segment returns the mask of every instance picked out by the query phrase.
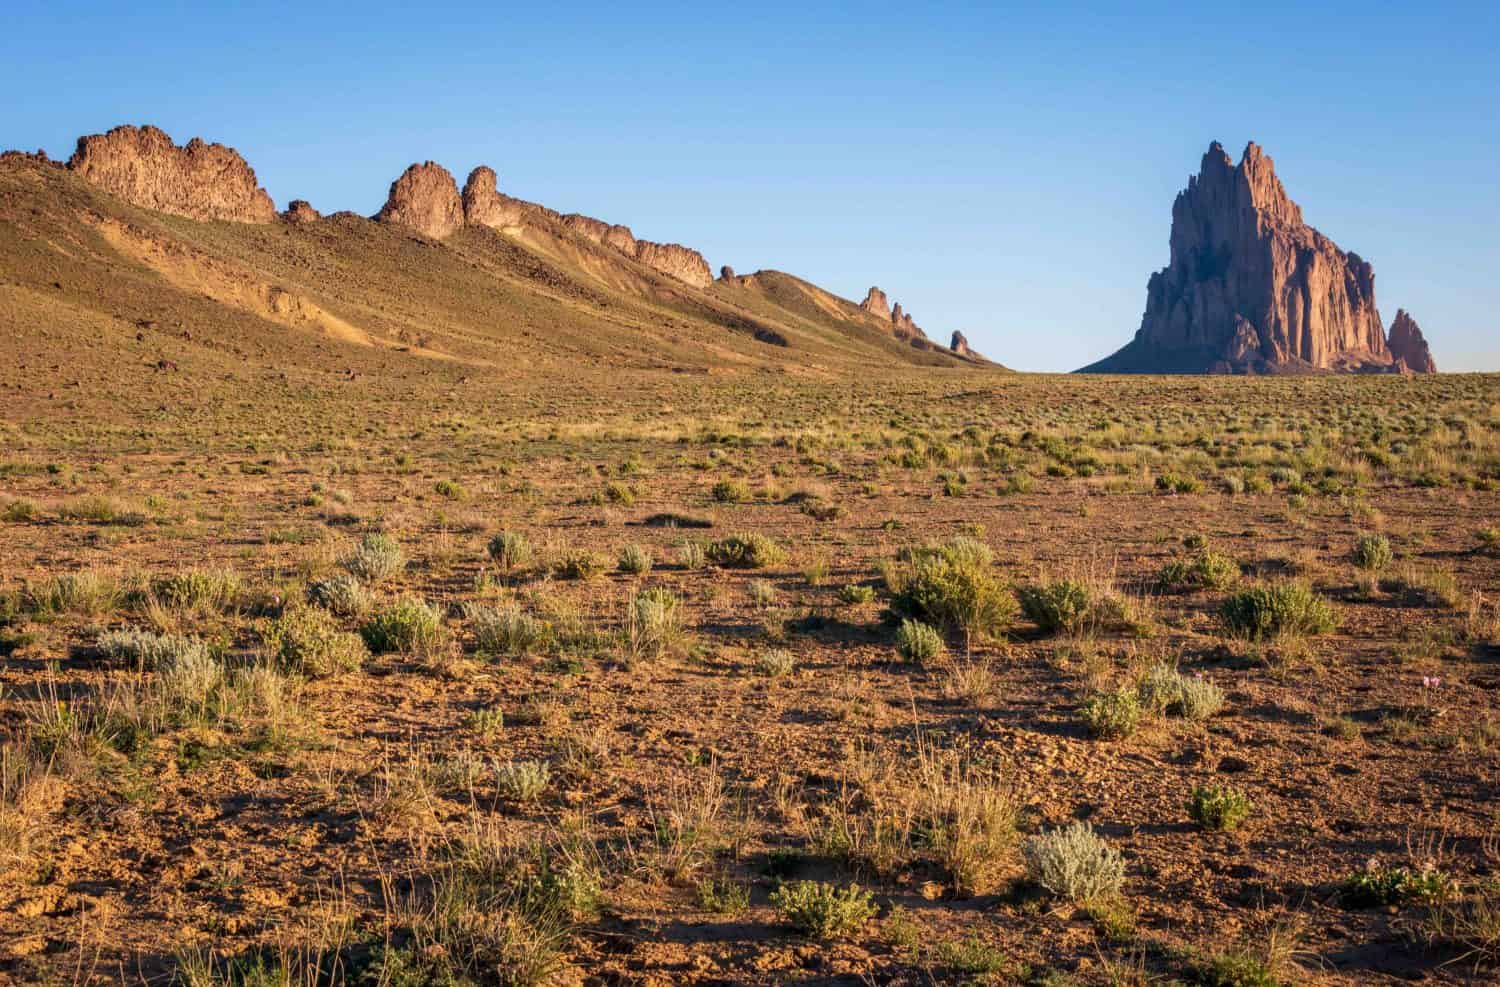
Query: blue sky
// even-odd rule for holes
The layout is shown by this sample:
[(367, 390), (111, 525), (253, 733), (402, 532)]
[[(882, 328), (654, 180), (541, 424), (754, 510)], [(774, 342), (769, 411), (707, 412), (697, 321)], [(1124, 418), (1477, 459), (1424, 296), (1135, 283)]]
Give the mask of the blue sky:
[(855, 300), (877, 283), (937, 338), (961, 328), (976, 348), (1018, 369), (1068, 371), (1115, 350), (1138, 328), (1148, 274), (1166, 263), (1171, 201), (1214, 138), (1236, 155), (1251, 138), (1266, 148), (1309, 223), (1374, 263), (1384, 319), (1405, 306), (1423, 325), (1443, 370), (1500, 369), (1500, 178), (1500, 4), (1259, 4), (1246, 14), (1229, 4), (1007, 5), (622, 4), (383, 6), (311, 9), (311, 5), (85, 5), (11, 0), (0, 41), (8, 98), (0, 104), (0, 144), (67, 156), (76, 137), (123, 123), (156, 123), (181, 142), (195, 134), (239, 148), (278, 204), (305, 197), (321, 210), (378, 210), (390, 181), (412, 160), (436, 159), (462, 179), (476, 163), (492, 164), (509, 194), (631, 225), (640, 237), (683, 242), (742, 272), (768, 266), (801, 275)]

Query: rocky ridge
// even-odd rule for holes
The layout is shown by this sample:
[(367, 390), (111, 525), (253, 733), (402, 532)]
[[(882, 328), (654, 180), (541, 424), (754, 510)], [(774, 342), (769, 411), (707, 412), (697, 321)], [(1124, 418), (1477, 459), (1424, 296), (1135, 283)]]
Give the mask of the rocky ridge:
[(1134, 340), (1115, 354), (1085, 369), (1089, 372), (1289, 373), (1306, 372), (1389, 372), (1398, 369), (1376, 308), (1373, 267), (1356, 253), (1344, 251), (1306, 221), (1276, 175), (1272, 159), (1251, 142), (1236, 166), (1216, 141), (1202, 157), (1200, 169), (1173, 203), (1169, 266), (1150, 276), (1145, 314)]
[(443, 239), (464, 226), (464, 208), (456, 183), (451, 173), (434, 161), (410, 165), (391, 185), (386, 203), (374, 218), (380, 222), (406, 227), (434, 239)]
[(148, 126), (119, 126), (105, 133), (80, 137), (67, 167), (117, 197), (136, 206), (199, 220), (222, 220), (247, 223), (271, 223), (278, 217), (275, 206), (267, 192), (259, 186), (254, 171), (236, 151), (221, 144), (207, 143), (197, 137), (178, 147), (164, 131)]
[(1391, 324), (1387, 339), (1387, 346), (1401, 371), (1413, 373), (1437, 373), (1437, 368), (1429, 347), (1416, 321), (1403, 309), (1399, 309)]

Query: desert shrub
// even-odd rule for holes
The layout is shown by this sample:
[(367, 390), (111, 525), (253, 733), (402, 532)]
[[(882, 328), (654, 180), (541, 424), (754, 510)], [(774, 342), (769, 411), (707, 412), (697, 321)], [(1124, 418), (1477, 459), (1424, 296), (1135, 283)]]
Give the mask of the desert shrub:
[(1249, 798), (1237, 789), (1227, 786), (1195, 786), (1188, 801), (1188, 811), (1191, 818), (1206, 829), (1218, 831), (1230, 831), (1238, 828), (1248, 816), (1253, 806)]
[(1467, 894), (1460, 896), (1450, 894), (1436, 902), (1422, 922), (1421, 931), (1429, 945), (1454, 951), (1475, 967), (1500, 967), (1500, 880), (1492, 877)]
[(875, 598), (875, 589), (871, 586), (859, 584), (849, 584), (840, 588), (838, 595), (839, 601), (847, 605), (861, 605), (871, 603)]
[(749, 491), (745, 484), (737, 480), (725, 479), (717, 482), (712, 489), (712, 499), (721, 503), (737, 503), (747, 500), (750, 496)]
[(0, 511), (0, 520), (13, 523), (23, 523), (36, 520), (40, 515), (40, 508), (35, 502), (28, 499), (20, 498), (18, 499), (7, 499)]
[(1347, 907), (1358, 909), (1384, 907), (1400, 904), (1415, 900), (1439, 900), (1451, 889), (1452, 881), (1449, 875), (1434, 868), (1382, 867), (1372, 860), (1366, 866), (1345, 879), (1340, 888), (1341, 901)]
[(1124, 877), (1124, 861), (1120, 854), (1094, 833), (1091, 824), (1075, 822), (1066, 826), (1037, 835), (1026, 841), (1023, 851), (1028, 877), (1045, 890), (1072, 903), (1084, 905), (1118, 896)]
[(544, 623), (526, 612), (518, 605), (512, 603), (499, 606), (487, 606), (471, 603), (465, 607), (465, 614), (472, 624), (478, 649), (483, 653), (499, 655), (525, 655), (542, 646), (547, 639), (547, 628)]
[(613, 481), (606, 485), (602, 493), (601, 500), (627, 507), (632, 506), (636, 500), (636, 493), (631, 487), (621, 481)]
[(225, 683), (226, 677), (224, 666), (206, 648), (190, 647), (176, 652), (158, 665), (156, 674), (162, 700), (168, 709), (190, 715), (201, 715), (207, 711), (211, 700)]
[(756, 670), (765, 677), (778, 678), (787, 675), (794, 669), (796, 664), (794, 655), (786, 649), (772, 648), (759, 653), (756, 660)]
[(198, 638), (169, 634), (160, 634), (137, 628), (126, 628), (101, 634), (95, 643), (102, 653), (111, 658), (130, 662), (140, 669), (151, 670), (210, 656), (208, 645)]
[(1363, 534), (1356, 540), (1352, 553), (1354, 563), (1363, 570), (1374, 573), (1382, 572), (1392, 563), (1394, 556), (1390, 542), (1386, 536), (1377, 534)]
[(1173, 664), (1165, 661), (1157, 661), (1146, 668), (1140, 675), (1137, 682), (1137, 692), (1145, 713), (1156, 716), (1164, 715), (1180, 706), (1184, 677)]
[(774, 584), (769, 581), (757, 579), (749, 583), (748, 590), (751, 600), (757, 607), (765, 608), (774, 604), (779, 596)]
[(686, 638), (683, 609), (679, 598), (666, 587), (653, 587), (634, 594), (628, 605), (626, 630), (631, 658), (643, 660), (654, 660), (681, 650)]
[(119, 585), (114, 578), (92, 571), (65, 573), (48, 578), (38, 585), (27, 587), (26, 602), (31, 610), (41, 613), (67, 613), (97, 615), (109, 612), (117, 607), (122, 597)]
[(441, 635), (441, 615), (437, 609), (414, 597), (403, 597), (371, 616), (360, 628), (360, 632), (370, 650), (377, 653), (423, 650), (435, 644)]
[(696, 884), (695, 892), (698, 903), (705, 911), (731, 916), (743, 913), (750, 903), (750, 886), (727, 879), (704, 878)]
[(359, 635), (343, 631), (328, 612), (314, 608), (297, 607), (288, 610), (264, 628), (262, 635), (268, 654), (281, 669), (313, 678), (327, 677), (358, 669), (368, 653)]
[(710, 543), (705, 550), (708, 561), (725, 566), (751, 568), (763, 568), (780, 564), (785, 560), (785, 551), (770, 538), (760, 533), (752, 532), (734, 534)]
[(1398, 575), (1381, 579), (1380, 586), (1386, 592), (1403, 595), (1411, 604), (1428, 607), (1450, 609), (1458, 607), (1464, 600), (1464, 595), (1455, 576), (1448, 570), (1441, 568), (1420, 568), (1416, 566), (1406, 566)]
[(1087, 586), (1078, 580), (1064, 579), (1047, 583), (1022, 587), (1019, 592), (1021, 609), (1044, 633), (1076, 633), (1084, 629), (1091, 615), (1092, 599)]
[(1166, 473), (1157, 476), (1155, 480), (1155, 486), (1158, 491), (1176, 494), (1189, 494), (1199, 492), (1202, 488), (1202, 482), (1195, 477), (1173, 473)]
[(1199, 982), (1205, 987), (1281, 987), (1283, 982), (1265, 961), (1247, 952), (1234, 950), (1216, 954), (1208, 958), (1202, 967)]
[(639, 575), (649, 573), (653, 566), (654, 560), (649, 550), (642, 546), (633, 544), (625, 547), (620, 553), (618, 565), (622, 572)]
[(519, 760), (496, 763), (494, 771), (496, 789), (501, 797), (511, 801), (526, 802), (534, 801), (544, 793), (550, 783), (551, 773), (550, 764), (541, 760)]
[(1475, 534), (1479, 544), (1479, 550), (1492, 553), (1500, 549), (1500, 527), (1489, 526), (1480, 530)]
[(364, 582), (379, 583), (399, 573), (405, 567), (405, 555), (400, 545), (394, 538), (382, 533), (372, 533), (365, 536), (355, 548), (342, 562), (344, 568)]
[(897, 633), (896, 646), (898, 653), (904, 660), (917, 664), (929, 664), (942, 656), (945, 650), (945, 645), (941, 635), (929, 625), (910, 619), (903, 620)]
[(1231, 595), (1220, 608), (1220, 618), (1228, 633), (1253, 640), (1257, 640), (1287, 635), (1314, 635), (1328, 632), (1336, 626), (1332, 605), (1317, 595), (1306, 583), (1293, 581), (1275, 584), (1263, 584)]
[(592, 579), (603, 573), (605, 566), (604, 560), (595, 553), (584, 550), (566, 552), (553, 563), (552, 570), (558, 577), (566, 579), (585, 580)]
[(345, 572), (331, 575), (309, 583), (306, 594), (308, 601), (342, 617), (358, 617), (367, 612), (373, 602), (370, 594), (353, 574)]
[(967, 640), (997, 636), (1010, 626), (1017, 613), (1016, 599), (990, 569), (992, 556), (986, 545), (968, 538), (958, 538), (945, 544), (914, 549), (907, 553), (901, 565), (887, 572), (887, 584), (892, 592), (891, 610), (900, 617), (963, 633)]
[(242, 583), (237, 573), (227, 569), (206, 569), (194, 568), (158, 577), (151, 582), (151, 592), (159, 602), (172, 609), (202, 612), (222, 611), (232, 608), (240, 598)]
[(1141, 702), (1135, 690), (1127, 688), (1098, 693), (1085, 702), (1079, 713), (1091, 736), (1101, 739), (1123, 739), (1133, 734), (1139, 726), (1143, 713)]
[(691, 540), (685, 540), (679, 545), (677, 556), (678, 565), (685, 570), (694, 571), (703, 569), (708, 564), (708, 556), (706, 547), (700, 542)]
[(493, 536), (488, 542), (487, 551), (491, 559), (506, 572), (529, 565), (534, 557), (534, 551), (531, 544), (523, 533), (512, 531), (502, 531)]
[(853, 884), (843, 888), (812, 881), (799, 881), (782, 885), (771, 894), (771, 903), (790, 924), (809, 937), (825, 940), (844, 938), (860, 930), (877, 912), (872, 895)]
[(1178, 706), (1178, 712), (1186, 719), (1197, 722), (1201, 722), (1212, 717), (1222, 709), (1224, 702), (1223, 690), (1204, 675), (1181, 676)]
[(1234, 583), (1240, 576), (1239, 564), (1229, 555), (1204, 548), (1189, 558), (1174, 559), (1165, 566), (1158, 580), (1163, 589), (1177, 590), (1222, 589)]

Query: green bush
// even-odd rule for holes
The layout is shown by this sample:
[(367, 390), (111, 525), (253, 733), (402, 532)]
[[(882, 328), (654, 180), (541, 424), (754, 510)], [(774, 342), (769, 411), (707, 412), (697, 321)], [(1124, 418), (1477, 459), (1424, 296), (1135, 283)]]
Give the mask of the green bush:
[(983, 544), (968, 538), (958, 538), (945, 544), (908, 550), (901, 565), (887, 572), (887, 584), (892, 592), (891, 610), (900, 617), (963, 633), (966, 639), (994, 637), (1004, 632), (1014, 620), (1018, 609), (1015, 598), (991, 570), (992, 553)]
[(1282, 983), (1265, 961), (1249, 953), (1241, 951), (1231, 951), (1212, 956), (1203, 967), (1201, 977), (1202, 987), (1281, 987)]
[(1376, 534), (1363, 534), (1356, 540), (1352, 554), (1354, 563), (1363, 570), (1374, 573), (1382, 572), (1394, 561), (1394, 554), (1387, 536)]
[(1359, 909), (1392, 906), (1415, 900), (1439, 900), (1451, 889), (1452, 881), (1448, 874), (1436, 869), (1413, 869), (1405, 867), (1381, 867), (1371, 861), (1366, 867), (1346, 878), (1341, 887), (1341, 899), (1346, 907)]
[(601, 574), (605, 567), (605, 562), (595, 553), (587, 551), (571, 551), (559, 558), (552, 566), (553, 571), (559, 578), (582, 580), (592, 579)]
[(747, 486), (738, 480), (726, 479), (717, 482), (712, 489), (712, 499), (721, 503), (738, 503), (748, 499), (750, 495)]
[(785, 560), (785, 553), (773, 540), (763, 534), (751, 532), (731, 535), (710, 543), (706, 549), (707, 559), (715, 564), (732, 567), (763, 568), (780, 564)]
[(502, 531), (493, 536), (488, 543), (487, 550), (490, 558), (506, 572), (529, 565), (534, 557), (532, 545), (523, 533), (511, 531)]
[(1157, 476), (1155, 480), (1155, 486), (1158, 491), (1177, 494), (1189, 494), (1199, 492), (1202, 488), (1202, 482), (1195, 477), (1173, 473), (1166, 473)]
[(1094, 833), (1091, 824), (1075, 822), (1066, 826), (1032, 837), (1024, 844), (1023, 851), (1028, 877), (1043, 889), (1074, 904), (1085, 905), (1114, 898), (1119, 894), (1124, 876), (1124, 861), (1120, 854)]
[(403, 597), (374, 615), (361, 626), (360, 632), (371, 651), (381, 653), (421, 650), (435, 643), (441, 634), (441, 615), (437, 609), (414, 597)]
[(365, 582), (377, 583), (383, 581), (399, 573), (405, 566), (405, 556), (399, 542), (384, 533), (373, 533), (365, 536), (354, 550), (343, 561), (344, 568)]
[(901, 657), (910, 662), (917, 664), (929, 664), (942, 656), (945, 650), (945, 645), (941, 635), (929, 625), (913, 620), (903, 620), (897, 633), (896, 648)]
[(1114, 691), (1097, 693), (1081, 707), (1081, 716), (1090, 734), (1098, 739), (1122, 739), (1130, 736), (1138, 729), (1143, 713), (1141, 702), (1135, 690), (1128, 688), (1122, 688)]
[(1019, 593), (1021, 610), (1046, 633), (1077, 633), (1085, 628), (1092, 611), (1092, 600), (1088, 588), (1078, 580), (1064, 579), (1042, 584), (1022, 587)]
[(875, 590), (872, 586), (857, 584), (849, 584), (840, 588), (838, 595), (839, 601), (847, 605), (861, 605), (871, 603), (875, 598)]
[(858, 932), (877, 912), (872, 895), (853, 883), (844, 889), (814, 881), (799, 881), (782, 885), (771, 894), (771, 903), (790, 924), (809, 937), (824, 940), (843, 938)]
[(621, 551), (618, 564), (620, 571), (631, 574), (642, 575), (650, 572), (653, 567), (654, 561), (652, 555), (645, 547), (638, 545), (628, 545)]
[(151, 590), (158, 601), (172, 609), (205, 612), (223, 611), (232, 608), (239, 600), (242, 584), (238, 574), (229, 569), (208, 569), (194, 568), (158, 577), (152, 581)]
[(327, 611), (315, 608), (297, 607), (286, 611), (264, 629), (263, 638), (268, 653), (280, 668), (311, 678), (327, 677), (359, 669), (368, 652), (360, 636), (341, 629)]
[(1228, 555), (1205, 548), (1188, 558), (1174, 559), (1165, 566), (1159, 578), (1159, 584), (1163, 589), (1174, 590), (1223, 589), (1233, 584), (1241, 576), (1238, 563)]
[(1332, 606), (1301, 581), (1257, 586), (1231, 595), (1221, 606), (1220, 618), (1228, 633), (1252, 640), (1257, 640), (1287, 635), (1315, 635), (1331, 631), (1336, 623)]
[(1197, 786), (1193, 789), (1188, 805), (1189, 816), (1206, 829), (1218, 831), (1230, 831), (1238, 828), (1250, 814), (1253, 805), (1249, 798), (1235, 788), (1215, 785), (1211, 786)]

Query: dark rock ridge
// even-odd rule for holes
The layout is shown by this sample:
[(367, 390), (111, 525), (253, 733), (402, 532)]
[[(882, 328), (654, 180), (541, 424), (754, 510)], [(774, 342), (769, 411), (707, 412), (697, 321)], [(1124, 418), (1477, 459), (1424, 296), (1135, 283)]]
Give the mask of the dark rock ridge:
[(165, 132), (149, 126), (119, 126), (103, 134), (80, 137), (67, 167), (117, 197), (133, 205), (198, 220), (223, 220), (248, 223), (271, 223), (278, 217), (274, 204), (264, 189), (259, 187), (254, 172), (236, 151), (221, 144), (207, 143), (196, 137), (179, 148)]
[(463, 204), (453, 176), (439, 164), (429, 161), (409, 166), (391, 185), (386, 203), (375, 217), (377, 221), (408, 228), (434, 239), (443, 239), (464, 226)]
[(1403, 309), (1399, 309), (1391, 324), (1386, 344), (1401, 371), (1414, 373), (1437, 373), (1437, 368), (1428, 345), (1416, 321)]
[(736, 278), (736, 273), (732, 267), (728, 265), (722, 265), (720, 271), (720, 279), (726, 282), (734, 281)]
[(1387, 342), (1375, 301), (1373, 267), (1353, 252), (1347, 253), (1303, 220), (1300, 208), (1287, 196), (1270, 157), (1250, 142), (1237, 166), (1216, 141), (1203, 156), (1200, 171), (1174, 201), (1169, 265), (1149, 278), (1146, 311), (1134, 340), (1115, 354), (1086, 368), (1086, 372), (1237, 373), (1390, 372), (1400, 368)]

